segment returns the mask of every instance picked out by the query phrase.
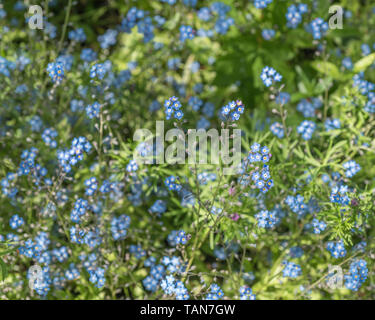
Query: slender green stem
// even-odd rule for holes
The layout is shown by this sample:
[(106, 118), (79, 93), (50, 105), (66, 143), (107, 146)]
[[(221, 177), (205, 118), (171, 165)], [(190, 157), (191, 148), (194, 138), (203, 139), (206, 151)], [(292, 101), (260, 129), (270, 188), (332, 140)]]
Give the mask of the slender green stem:
[(60, 40), (58, 45), (57, 54), (59, 54), (59, 53), (62, 48), (63, 42), (65, 37), (67, 26), (68, 25), (71, 11), (72, 4), (72, 0), (69, 0), (66, 13), (64, 22), (63, 29)]

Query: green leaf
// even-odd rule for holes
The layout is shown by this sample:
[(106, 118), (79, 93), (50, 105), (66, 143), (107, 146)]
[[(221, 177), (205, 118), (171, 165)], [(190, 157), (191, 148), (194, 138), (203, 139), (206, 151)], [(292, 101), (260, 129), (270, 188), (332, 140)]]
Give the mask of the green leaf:
[(213, 232), (210, 232), (210, 236), (209, 238), (210, 242), (209, 240), (210, 245), (210, 249), (213, 250), (214, 248), (214, 236)]
[(331, 77), (336, 80), (338, 80), (342, 79), (342, 75), (340, 73), (339, 69), (333, 63), (326, 61), (315, 61), (311, 63), (311, 64), (314, 69), (323, 74)]
[(363, 71), (364, 71), (375, 62), (375, 53), (373, 53), (361, 59), (355, 63), (353, 70), (356, 73)]
[(0, 265), (1, 277), (2, 281), (6, 281), (5, 280), (8, 274), (8, 270), (6, 265), (2, 259), (0, 259)]

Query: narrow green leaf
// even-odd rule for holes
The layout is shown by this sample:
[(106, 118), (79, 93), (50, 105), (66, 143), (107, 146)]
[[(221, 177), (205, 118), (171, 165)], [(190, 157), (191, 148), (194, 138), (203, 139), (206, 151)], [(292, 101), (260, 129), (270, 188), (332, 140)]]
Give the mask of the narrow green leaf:
[(311, 63), (312, 67), (319, 72), (336, 80), (340, 80), (343, 78), (337, 66), (330, 62), (326, 61), (315, 61)]
[(355, 63), (353, 70), (356, 73), (363, 71), (364, 71), (375, 62), (375, 53), (373, 53), (361, 59)]
[(0, 265), (1, 277), (2, 281), (6, 281), (5, 280), (8, 274), (8, 270), (6, 265), (2, 259), (0, 259)]

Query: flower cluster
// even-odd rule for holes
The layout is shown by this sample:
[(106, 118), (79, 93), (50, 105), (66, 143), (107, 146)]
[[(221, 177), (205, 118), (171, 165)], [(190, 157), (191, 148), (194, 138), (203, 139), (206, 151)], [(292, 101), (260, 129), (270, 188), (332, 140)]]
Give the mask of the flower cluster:
[(74, 58), (72, 55), (68, 54), (63, 54), (65, 55), (61, 55), (56, 59), (56, 63), (57, 62), (61, 63), (64, 69), (64, 70), (69, 71), (71, 70), (73, 64)]
[(184, 230), (179, 230), (181, 231), (178, 231), (176, 235), (174, 240), (176, 244), (178, 244), (185, 245), (187, 243), (188, 239), (188, 238)]
[(138, 170), (138, 165), (136, 161), (134, 160), (130, 160), (126, 167), (126, 171), (129, 172), (134, 172)]
[(310, 23), (308, 27), (308, 31), (312, 34), (314, 39), (319, 40), (323, 37), (328, 30), (329, 28), (328, 23), (326, 22), (321, 18), (316, 18)]
[(272, 3), (273, 0), (254, 0), (254, 6), (259, 9), (263, 9), (267, 7), (268, 5)]
[(80, 223), (81, 218), (86, 212), (89, 206), (87, 200), (80, 198), (78, 199), (77, 199), (71, 212), (70, 219), (71, 217), (72, 222), (79, 223)]
[(339, 185), (341, 186), (333, 186), (331, 190), (330, 199), (331, 202), (341, 204), (339, 205), (345, 206), (349, 204), (350, 200), (347, 194), (348, 190), (348, 187), (344, 185)]
[(77, 29), (69, 31), (68, 36), (69, 39), (78, 42), (85, 42), (86, 40), (86, 35), (83, 29), (81, 28), (77, 28)]
[(283, 272), (283, 277), (296, 278), (302, 274), (302, 270), (300, 266), (300, 265), (294, 263), (289, 261), (283, 261), (283, 263), (285, 266), (282, 272)]
[(168, 295), (176, 295), (176, 299), (179, 300), (187, 300), (189, 299), (189, 295), (187, 290), (182, 282), (175, 279), (176, 278), (172, 275), (168, 275), (161, 281), (160, 285), (164, 292)]
[(102, 80), (104, 77), (107, 71), (103, 64), (99, 63), (97, 63), (92, 66), (90, 70), (90, 78), (97, 78), (100, 80)]
[[(214, 23), (214, 30), (219, 34), (226, 34), (231, 26), (234, 24), (234, 19), (226, 15), (230, 11), (231, 7), (221, 2), (213, 2), (210, 7), (202, 7), (197, 13), (198, 18), (203, 21), (210, 21), (215, 14), (217, 15), (217, 19)], [(198, 29), (197, 35), (201, 37), (212, 37), (214, 33), (213, 30)]]
[(303, 256), (304, 252), (302, 248), (298, 246), (293, 246), (295, 247), (291, 247), (289, 251), (289, 256), (292, 258), (299, 258)]
[(346, 177), (351, 178), (358, 172), (362, 169), (361, 168), (360, 165), (353, 160), (351, 160), (344, 163), (343, 164), (343, 168), (345, 169), (345, 173)]
[(325, 230), (327, 225), (326, 224), (324, 221), (319, 221), (318, 219), (314, 218), (312, 222), (313, 230), (313, 231), (315, 234), (319, 234)]
[[(256, 187), (264, 193), (268, 192), (273, 185), (273, 181), (270, 174), (268, 165), (264, 164), (261, 170), (256, 170), (252, 173), (251, 178), (254, 183)], [(266, 146), (261, 147), (259, 143), (254, 143), (251, 145), (251, 149), (247, 157), (247, 163), (253, 164), (259, 162), (267, 163), (272, 156), (269, 151), (269, 148)]]
[(350, 57), (346, 57), (342, 60), (342, 64), (345, 69), (351, 70), (353, 67), (353, 63)]
[(127, 229), (129, 228), (130, 224), (130, 217), (124, 214), (117, 217), (113, 217), (111, 221), (111, 230), (112, 236), (114, 240), (121, 240), (125, 238), (127, 234)]
[(308, 10), (308, 8), (306, 4), (301, 3), (297, 5), (293, 4), (289, 6), (286, 15), (287, 21), (287, 26), (290, 28), (297, 28), (298, 26), (302, 21), (302, 17)]
[(130, 245), (129, 248), (129, 252), (133, 254), (138, 259), (140, 259), (146, 256), (146, 251), (139, 245)]
[(281, 105), (283, 105), (287, 104), (290, 100), (291, 97), (289, 93), (285, 92), (280, 92), (276, 97), (275, 102)]
[(83, 49), (82, 50), (80, 56), (81, 59), (86, 62), (92, 62), (96, 60), (97, 58), (97, 53), (93, 50), (90, 48), (85, 48)]
[(185, 42), (185, 40), (189, 39), (193, 39), (194, 37), (194, 32), (191, 26), (182, 25), (180, 28), (180, 40), (181, 42)]
[(205, 298), (205, 300), (219, 300), (224, 297), (224, 294), (221, 288), (216, 284), (212, 284), (210, 287), (210, 291)]
[(95, 102), (92, 104), (87, 106), (86, 109), (86, 113), (89, 119), (98, 118), (99, 116), (100, 111), (101, 107), (100, 103), (96, 102)]
[(366, 96), (367, 97), (367, 101), (364, 107), (364, 111), (371, 113), (375, 113), (375, 92), (373, 92), (375, 89), (375, 84), (371, 82), (364, 79), (364, 74), (365, 73), (361, 72), (353, 77), (353, 86), (357, 88), (360, 92), (361, 94)]
[(313, 121), (305, 120), (297, 127), (297, 132), (301, 135), (304, 140), (309, 140), (311, 139), (316, 127), (316, 125)]
[(306, 118), (311, 117), (315, 117), (316, 111), (318, 109), (323, 105), (321, 100), (318, 98), (312, 98), (310, 99), (302, 99), (297, 106), (297, 110), (301, 112)]
[(63, 246), (59, 248), (56, 248), (52, 251), (55, 258), (60, 262), (64, 262), (68, 257), (69, 256), (67, 247)]
[(270, 87), (274, 82), (279, 82), (282, 80), (282, 76), (274, 69), (270, 67), (266, 66), (267, 67), (264, 67), (260, 76), (261, 79), (266, 87)]
[(149, 259), (145, 261), (145, 266), (147, 265), (146, 264), (151, 266), (150, 275), (145, 278), (142, 282), (146, 290), (153, 292), (155, 292), (160, 281), (164, 276), (165, 274), (165, 269), (163, 265), (160, 264), (156, 266), (151, 256)]
[(375, 90), (375, 84), (371, 82), (364, 79), (364, 73), (362, 72), (359, 73), (353, 76), (353, 86), (357, 88), (360, 92), (363, 95), (367, 95), (371, 93), (371, 92)]
[(327, 132), (331, 130), (340, 129), (341, 126), (340, 121), (339, 119), (327, 119), (325, 122), (325, 127)]
[[(153, 25), (151, 17), (149, 17), (147, 12), (142, 10), (135, 7), (132, 7), (128, 12), (125, 17), (122, 21), (120, 29), (128, 34), (136, 25), (138, 33), (143, 34), (144, 38), (144, 42), (146, 43), (150, 41), (154, 38), (154, 32), (155, 26)], [(159, 25), (164, 24), (164, 20), (154, 17), (157, 21)]]
[(100, 288), (102, 288), (104, 285), (106, 281), (105, 278), (105, 269), (99, 267), (97, 268), (89, 271), (89, 281), (95, 285), (95, 287)]
[(252, 289), (248, 287), (244, 286), (242, 286), (239, 291), (240, 295), (240, 300), (256, 300), (256, 297), (254, 293), (253, 295)]
[(181, 120), (184, 115), (183, 112), (179, 109), (181, 109), (181, 104), (178, 99), (177, 97), (173, 96), (166, 100), (165, 99), (164, 105), (165, 109), (166, 119), (169, 120), (172, 116), (173, 115), (175, 119), (180, 120)]
[(57, 131), (52, 128), (48, 128), (46, 129), (45, 129), (42, 135), (42, 138), (46, 145), (52, 148), (56, 148), (57, 144), (57, 143), (54, 139), (58, 136)]
[(268, 210), (262, 210), (262, 211), (256, 214), (255, 217), (258, 221), (258, 226), (262, 228), (271, 228), (275, 226), (279, 221), (279, 217), (277, 216), (277, 212), (272, 212), (274, 211), (269, 212)]
[(80, 137), (78, 138), (74, 138), (71, 145), (71, 148), (67, 150), (60, 150), (57, 152), (57, 156), (60, 164), (65, 172), (67, 172), (67, 173), (71, 171), (71, 166), (77, 165), (78, 161), (83, 161), (84, 152), (89, 152), (91, 149), (91, 145), (87, 140), (85, 137)]
[(299, 218), (302, 218), (307, 212), (307, 205), (304, 201), (304, 197), (300, 195), (297, 194), (296, 196), (287, 196), (285, 202), (293, 212), (297, 214)]
[(85, 180), (84, 184), (86, 189), (85, 194), (88, 196), (92, 196), (94, 194), (98, 187), (98, 183), (96, 178), (94, 177), (88, 178), (90, 179)]
[(367, 96), (368, 100), (366, 103), (365, 107), (364, 105), (364, 110), (369, 113), (375, 113), (375, 92), (369, 92)]
[(215, 24), (215, 31), (219, 34), (226, 34), (228, 30), (234, 23), (234, 19), (230, 17), (226, 17), (225, 15), (220, 15), (217, 20)]
[(35, 259), (39, 257), (41, 252), (41, 248), (38, 243), (36, 243), (30, 239), (29, 239), (25, 242), (24, 246), (20, 246), (18, 249), (18, 250), (21, 256), (22, 254), (28, 258), (35, 258)]
[(12, 216), (9, 222), (10, 227), (13, 229), (17, 229), (24, 224), (24, 219), (18, 215), (16, 214)]
[(274, 122), (270, 127), (270, 131), (276, 136), (280, 139), (282, 139), (284, 136), (284, 129), (282, 124), (278, 122)]
[(216, 179), (216, 174), (214, 173), (209, 173), (205, 171), (203, 171), (197, 175), (198, 180), (200, 185), (205, 185), (209, 182), (217, 180)]
[(232, 121), (238, 121), (241, 115), (244, 111), (244, 107), (245, 108), (242, 102), (243, 101), (237, 100), (235, 101), (233, 101), (222, 107), (221, 112), (221, 113), (225, 118), (229, 117)]
[(167, 208), (167, 205), (165, 201), (160, 199), (158, 200), (156, 200), (150, 208), (150, 212), (155, 213), (159, 216), (165, 212)]
[(193, 110), (194, 111), (198, 111), (203, 104), (203, 101), (197, 97), (195, 96), (191, 96), (193, 97), (190, 97), (188, 102), (189, 106), (191, 106)]
[(349, 290), (357, 291), (366, 280), (367, 279), (368, 271), (367, 264), (365, 260), (361, 259), (357, 259), (351, 263), (350, 266), (349, 270), (349, 274), (345, 275), (344, 274), (345, 284), (346, 288), (351, 289)]
[(331, 253), (332, 257), (336, 258), (336, 259), (340, 258), (345, 257), (347, 252), (346, 251), (344, 244), (342, 240), (341, 240), (337, 242), (331, 242), (333, 241), (328, 242), (326, 246), (327, 250)]
[[(33, 168), (35, 167), (35, 159), (37, 155), (38, 149), (34, 148), (29, 149), (31, 150), (24, 150), (21, 155), (21, 158), (24, 160), (20, 162), (19, 168), (17, 174), (22, 175), (28, 175)], [(9, 178), (8, 176), (8, 181), (13, 180), (13, 178), (12, 174)]]
[(15, 64), (12, 62), (0, 56), (0, 74), (1, 74), (7, 77), (10, 77), (10, 72), (15, 69)]
[(64, 77), (64, 72), (63, 63), (59, 62), (52, 62), (48, 64), (47, 71), (49, 74), (49, 75), (54, 83), (59, 84), (61, 83)]
[(67, 280), (74, 280), (79, 278), (80, 274), (78, 269), (76, 268), (74, 263), (71, 263), (65, 273), (65, 276)]
[[(182, 272), (182, 268), (180, 258), (176, 256), (168, 257), (170, 256), (164, 256), (161, 261), (162, 263), (167, 269), (170, 273), (180, 273), (181, 270)], [(177, 233), (177, 230), (174, 234), (174, 237)]]
[(276, 32), (272, 29), (263, 29), (262, 32), (262, 36), (265, 40), (269, 41), (270, 40), (274, 37)]
[(98, 36), (98, 41), (100, 44), (101, 48), (106, 49), (115, 44), (116, 44), (118, 32), (117, 30), (109, 29), (102, 35)]

